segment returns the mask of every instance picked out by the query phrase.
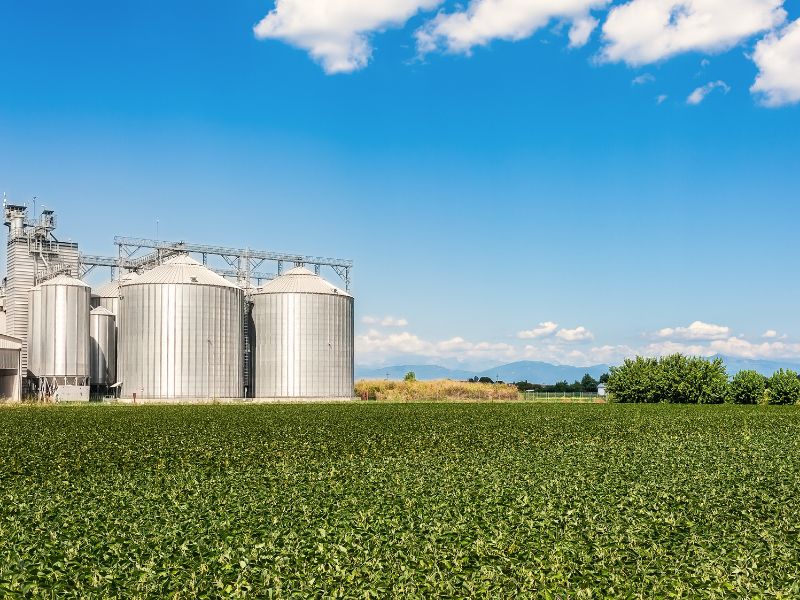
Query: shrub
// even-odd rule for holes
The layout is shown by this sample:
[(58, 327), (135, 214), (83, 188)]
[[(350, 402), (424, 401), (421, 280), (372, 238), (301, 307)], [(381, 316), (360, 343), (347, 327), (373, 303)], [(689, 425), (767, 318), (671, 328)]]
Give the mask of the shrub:
[(412, 371), (408, 371), (410, 372), (407, 372), (404, 378), (404, 381), (416, 381), (416, 376), (414, 372)]
[(769, 404), (796, 404), (800, 398), (800, 382), (797, 375), (798, 374), (791, 370), (778, 369), (768, 380), (768, 392), (767, 396)]
[(739, 372), (733, 377), (729, 388), (731, 401), (738, 404), (757, 404), (764, 401), (767, 381), (765, 377), (756, 371), (750, 370), (744, 370)]
[(641, 402), (698, 403), (707, 404), (724, 402), (727, 397), (728, 390), (727, 374), (722, 360), (718, 358), (711, 360), (699, 357), (689, 357), (679, 354), (674, 354), (660, 359), (637, 357), (633, 359), (626, 359), (621, 367), (612, 367), (606, 388), (615, 402)]
[(612, 400), (616, 402), (642, 402), (646, 403), (659, 401), (657, 382), (658, 360), (651, 358), (638, 357), (634, 359), (626, 359), (620, 367), (611, 367), (606, 389)]

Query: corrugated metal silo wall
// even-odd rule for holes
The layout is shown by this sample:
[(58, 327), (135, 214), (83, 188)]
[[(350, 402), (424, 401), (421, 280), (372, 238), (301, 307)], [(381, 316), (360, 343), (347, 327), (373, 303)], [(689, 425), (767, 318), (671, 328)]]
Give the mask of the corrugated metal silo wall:
[(92, 385), (109, 386), (116, 382), (116, 324), (115, 319), (112, 315), (96, 314), (90, 314), (90, 341), (91, 345), (90, 360), (90, 379)]
[(164, 283), (146, 283), (123, 286), (120, 319), (120, 353), (119, 370), (123, 397), (130, 398), (135, 393), (142, 399), (220, 398), (240, 398), (243, 392), (242, 369), (243, 351), (242, 334), (243, 330), (242, 319), (243, 294), (241, 289), (207, 285)]
[(41, 373), (41, 365), (40, 365), (44, 339), (43, 329), (42, 306), (41, 287), (37, 286), (30, 289), (29, 296), (29, 323), (27, 336), (28, 352), (28, 368), (33, 374), (38, 375)]
[(88, 287), (69, 285), (41, 285), (43, 339), (41, 355), (37, 357), (41, 376), (66, 376), (89, 377), (89, 317), (90, 291)]
[(353, 394), (353, 298), (349, 296), (297, 293), (253, 294), (253, 344), (254, 396), (258, 398), (288, 397), (307, 398), (350, 398)]

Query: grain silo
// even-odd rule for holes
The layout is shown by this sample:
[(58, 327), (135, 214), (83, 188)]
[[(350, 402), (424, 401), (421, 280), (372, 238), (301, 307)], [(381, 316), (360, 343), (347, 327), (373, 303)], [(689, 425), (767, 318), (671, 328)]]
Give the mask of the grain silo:
[(42, 283), (40, 287), (41, 301), (41, 340), (31, 339), (32, 346), (38, 344), (36, 354), (36, 365), (40, 388), (44, 393), (49, 394), (64, 388), (69, 396), (88, 399), (89, 371), (89, 319), (90, 287), (80, 280), (66, 275), (59, 275)]
[(252, 292), (252, 318), (251, 339), (253, 374), (253, 395), (257, 398), (350, 398), (353, 394), (353, 297), (329, 283), (304, 267), (296, 267)]
[(101, 392), (106, 392), (116, 381), (116, 348), (117, 344), (116, 331), (116, 320), (114, 314), (109, 310), (101, 306), (94, 309), (90, 312), (90, 372), (91, 386)]
[(171, 259), (132, 280), (121, 284), (121, 299), (118, 379), (122, 384), (122, 397), (132, 398), (134, 394), (141, 399), (222, 398), (241, 397), (243, 389), (243, 290), (184, 254)]

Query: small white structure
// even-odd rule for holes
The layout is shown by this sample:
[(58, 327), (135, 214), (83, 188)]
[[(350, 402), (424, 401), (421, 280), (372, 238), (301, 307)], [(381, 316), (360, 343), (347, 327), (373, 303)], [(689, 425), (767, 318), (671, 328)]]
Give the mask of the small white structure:
[(0, 334), (0, 399), (17, 401), (21, 401), (21, 379), (20, 375), (21, 367), (21, 360), (22, 340), (4, 334)]
[(600, 383), (597, 388), (597, 392), (598, 396), (606, 396), (606, 384), (604, 383)]

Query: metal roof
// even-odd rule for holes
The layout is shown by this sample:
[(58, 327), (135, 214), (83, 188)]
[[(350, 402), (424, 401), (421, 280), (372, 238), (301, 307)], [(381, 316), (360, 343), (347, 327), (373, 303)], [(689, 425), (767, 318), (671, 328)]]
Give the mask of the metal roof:
[(92, 296), (103, 298), (117, 298), (119, 295), (119, 289), (121, 282), (127, 282), (137, 278), (139, 275), (133, 272), (128, 272), (119, 280), (117, 279), (107, 282), (92, 290)]
[(5, 334), (0, 334), (0, 349), (21, 350), (22, 344), (22, 340)]
[(122, 287), (144, 284), (176, 284), (205, 285), (232, 288), (240, 287), (212, 271), (187, 255), (179, 255), (168, 260), (156, 267), (145, 272), (133, 280), (120, 282)]
[(297, 267), (287, 271), (279, 277), (254, 290), (252, 294), (304, 293), (309, 294), (319, 294), (349, 296), (351, 295), (333, 285), (311, 271), (303, 267)]
[(40, 287), (61, 285), (66, 286), (84, 287), (88, 288), (89, 285), (80, 280), (64, 274), (61, 274), (45, 281), (40, 284)]
[(90, 315), (113, 316), (115, 316), (113, 312), (104, 307), (99, 307), (95, 308), (90, 311)]

